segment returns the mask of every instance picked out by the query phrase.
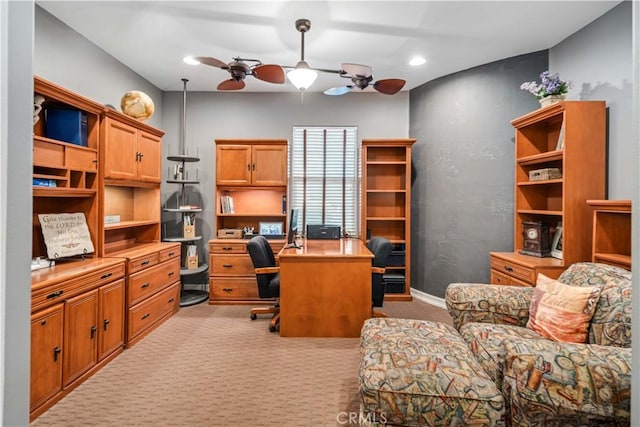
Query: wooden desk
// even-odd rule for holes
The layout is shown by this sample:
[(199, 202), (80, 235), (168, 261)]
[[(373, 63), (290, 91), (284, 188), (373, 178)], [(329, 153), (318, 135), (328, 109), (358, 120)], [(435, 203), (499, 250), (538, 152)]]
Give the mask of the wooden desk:
[(341, 239), (339, 240), (304, 240), (301, 249), (291, 248), (283, 248), (278, 255), (281, 281), (280, 288), (280, 335), (286, 337), (359, 337), (363, 322), (372, 315), (371, 276), (371, 264), (373, 255), (361, 240), (353, 239)]

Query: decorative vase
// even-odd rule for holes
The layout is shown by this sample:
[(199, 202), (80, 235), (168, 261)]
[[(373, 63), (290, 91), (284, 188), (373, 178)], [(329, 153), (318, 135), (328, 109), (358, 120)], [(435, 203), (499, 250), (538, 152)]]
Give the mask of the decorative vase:
[(563, 100), (565, 99), (566, 95), (562, 94), (563, 95), (549, 95), (538, 100), (540, 101), (541, 107), (544, 107)]

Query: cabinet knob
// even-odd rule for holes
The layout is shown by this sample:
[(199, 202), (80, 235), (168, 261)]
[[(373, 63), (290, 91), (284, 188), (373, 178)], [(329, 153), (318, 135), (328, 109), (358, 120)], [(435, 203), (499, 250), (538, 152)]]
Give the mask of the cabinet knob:
[(47, 299), (53, 299), (58, 297), (63, 294), (63, 290), (59, 290), (47, 295)]
[(514, 269), (509, 266), (504, 266), (504, 269), (509, 272), (512, 272), (513, 270)]
[(96, 326), (92, 326), (90, 332), (91, 330), (90, 334), (92, 340), (93, 339), (97, 330)]
[(146, 288), (150, 286), (150, 282), (147, 282), (141, 285), (142, 290), (143, 289)]
[(151, 262), (148, 260), (144, 260), (146, 261), (141, 262), (141, 266), (144, 266), (149, 264)]
[(168, 277), (170, 277), (174, 275), (174, 272), (173, 271), (168, 273)]
[(58, 356), (61, 352), (62, 351), (57, 345), (53, 350), (53, 361), (56, 362), (58, 358)]
[(103, 330), (106, 331), (109, 323), (111, 322), (107, 319), (104, 319), (103, 324)]
[(148, 313), (144, 314), (141, 318), (141, 320), (143, 320), (149, 317), (150, 315), (150, 313)]
[(255, 171), (256, 167), (255, 168), (255, 164), (256, 163), (252, 164), (252, 170)]
[(251, 164), (248, 164), (248, 171), (251, 171)]
[(223, 267), (227, 268), (231, 268), (234, 266), (231, 264), (223, 264)]
[(229, 251), (233, 249), (230, 247), (223, 247), (222, 250), (227, 251)]
[(233, 290), (233, 288), (223, 288), (222, 290), (225, 292), (232, 292)]
[(169, 303), (173, 303), (175, 301), (175, 297), (174, 299), (173, 297), (169, 299), (168, 302)]
[(111, 277), (113, 273), (108, 273), (103, 275), (102, 274), (101, 279), (105, 279)]

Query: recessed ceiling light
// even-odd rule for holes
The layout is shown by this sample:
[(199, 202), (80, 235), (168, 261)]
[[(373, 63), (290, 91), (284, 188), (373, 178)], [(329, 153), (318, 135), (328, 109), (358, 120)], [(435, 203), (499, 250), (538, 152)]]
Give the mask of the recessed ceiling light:
[(183, 62), (190, 65), (199, 65), (200, 63), (201, 62), (195, 59), (195, 58), (191, 56), (188, 56), (183, 58)]
[(426, 63), (426, 59), (425, 58), (420, 56), (415, 56), (417, 57), (414, 57), (409, 61), (409, 65), (413, 66), (417, 66), (422, 65)]

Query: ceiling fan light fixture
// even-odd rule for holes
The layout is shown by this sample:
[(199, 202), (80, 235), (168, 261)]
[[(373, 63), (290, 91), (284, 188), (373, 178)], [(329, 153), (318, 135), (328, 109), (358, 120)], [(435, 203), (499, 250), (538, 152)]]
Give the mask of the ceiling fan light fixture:
[(187, 56), (183, 58), (183, 62), (189, 65), (198, 65), (202, 62), (199, 61), (195, 58), (191, 56)]
[(307, 90), (315, 81), (318, 75), (318, 73), (314, 70), (310, 69), (308, 64), (304, 61), (299, 61), (295, 68), (291, 70), (287, 73), (287, 77), (296, 88), (300, 90)]
[(418, 66), (422, 65), (426, 63), (426, 58), (419, 56), (415, 56), (409, 61), (409, 65), (414, 66)]

